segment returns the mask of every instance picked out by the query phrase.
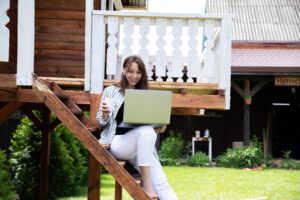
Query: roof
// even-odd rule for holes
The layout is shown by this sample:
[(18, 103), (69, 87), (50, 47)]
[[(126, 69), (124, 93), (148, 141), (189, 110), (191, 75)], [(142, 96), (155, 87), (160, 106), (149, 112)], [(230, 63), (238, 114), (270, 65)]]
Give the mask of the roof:
[(271, 43), (284, 42), (300, 42), (300, 0), (207, 0), (206, 8), (208, 13), (215, 14), (232, 14), (234, 17), (232, 31), (232, 42), (267, 42)]

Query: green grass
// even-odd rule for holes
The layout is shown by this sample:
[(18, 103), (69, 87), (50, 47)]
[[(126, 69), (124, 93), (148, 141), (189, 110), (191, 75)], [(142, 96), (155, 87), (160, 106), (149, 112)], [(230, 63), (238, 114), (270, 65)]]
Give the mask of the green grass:
[[(300, 170), (287, 170), (271, 169), (260, 171), (246, 171), (239, 169), (215, 168), (203, 168), (181, 167), (164, 167), (165, 173), (167, 174), (169, 182), (175, 191), (180, 200), (197, 200), (201, 199), (206, 200), (216, 199), (221, 200), (235, 200), (248, 199), (262, 197), (266, 197), (270, 200), (282, 200), (286, 199), (293, 200), (300, 200)], [(101, 200), (110, 200), (114, 199), (114, 179), (108, 174), (102, 175), (101, 186)], [(61, 198), (61, 199), (74, 200), (81, 200), (86, 199), (87, 188), (83, 186), (80, 197)], [(123, 199), (127, 200), (131, 199), (127, 192), (123, 190)]]

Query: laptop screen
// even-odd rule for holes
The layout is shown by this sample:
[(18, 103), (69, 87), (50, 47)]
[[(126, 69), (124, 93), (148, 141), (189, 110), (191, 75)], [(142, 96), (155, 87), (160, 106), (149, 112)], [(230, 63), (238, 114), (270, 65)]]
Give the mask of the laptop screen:
[(147, 90), (143, 90), (127, 89), (125, 91), (124, 114), (123, 118), (123, 122), (127, 123), (150, 124), (163, 124), (165, 125), (170, 123), (171, 110), (172, 96), (172, 91)]

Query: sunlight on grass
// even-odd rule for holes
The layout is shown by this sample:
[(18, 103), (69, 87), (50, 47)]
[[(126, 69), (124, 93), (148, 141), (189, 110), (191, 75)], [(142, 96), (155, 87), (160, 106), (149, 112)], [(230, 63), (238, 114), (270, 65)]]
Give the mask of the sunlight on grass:
[[(180, 200), (197, 200), (201, 199), (208, 200), (214, 199), (231, 200), (239, 200), (263, 197), (274, 200), (284, 200), (282, 199), (296, 200), (300, 199), (300, 170), (280, 170), (276, 169), (272, 170), (254, 171), (246, 171), (239, 169), (215, 168), (202, 168), (180, 167), (164, 167), (170, 183)], [(101, 200), (110, 200), (114, 199), (114, 180), (108, 173), (102, 176), (101, 185), (102, 185), (101, 194)], [(84, 186), (80, 197), (61, 198), (61, 199), (76, 200), (81, 200), (86, 199), (87, 190)], [(131, 200), (131, 197), (123, 189), (123, 200)]]

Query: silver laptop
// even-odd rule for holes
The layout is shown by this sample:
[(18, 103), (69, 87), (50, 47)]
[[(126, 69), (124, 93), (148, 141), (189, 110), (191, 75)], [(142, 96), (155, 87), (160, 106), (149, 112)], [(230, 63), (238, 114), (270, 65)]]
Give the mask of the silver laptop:
[(154, 127), (161, 127), (170, 123), (171, 111), (172, 95), (172, 91), (144, 90), (126, 89), (125, 92), (124, 113), (123, 118), (123, 122), (117, 127), (134, 127), (142, 125), (150, 125)]

